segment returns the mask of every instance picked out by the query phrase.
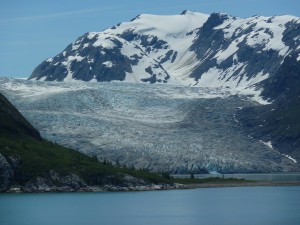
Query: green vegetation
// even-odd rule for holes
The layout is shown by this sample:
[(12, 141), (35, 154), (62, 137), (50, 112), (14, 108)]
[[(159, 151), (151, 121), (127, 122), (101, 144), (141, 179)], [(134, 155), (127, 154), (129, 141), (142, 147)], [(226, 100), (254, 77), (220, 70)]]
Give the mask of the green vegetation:
[(6, 138), (0, 137), (0, 151), (4, 156), (19, 155), (21, 158), (21, 163), (20, 172), (22, 175), (22, 180), (18, 182), (25, 182), (38, 176), (45, 176), (51, 169), (61, 174), (68, 174), (73, 173), (78, 175), (90, 184), (97, 184), (97, 180), (104, 176), (111, 175), (122, 176), (122, 174), (128, 174), (145, 180), (151, 183), (165, 183), (169, 184), (178, 183), (186, 184), (209, 183), (245, 182), (244, 180), (232, 179), (213, 178), (197, 179), (192, 177), (190, 178), (173, 178), (167, 173), (151, 173), (145, 170), (139, 170), (132, 168), (124, 168), (111, 165), (110, 163), (106, 161), (102, 163), (98, 161), (95, 157), (90, 157), (75, 151), (44, 140), (40, 141), (33, 139), (33, 138), (10, 140)]
[(235, 183), (239, 182), (241, 183), (245, 182), (249, 182), (248, 180), (232, 178), (225, 178), (215, 177), (211, 177), (209, 178), (205, 178), (201, 179), (195, 178), (174, 178), (173, 177), (172, 182), (176, 183), (187, 184), (192, 184), (217, 183), (221, 184), (228, 183)]
[(63, 175), (73, 173), (78, 175), (90, 184), (96, 184), (99, 179), (103, 176), (111, 175), (122, 176), (121, 174), (128, 174), (140, 178), (142, 178), (150, 182), (157, 183), (171, 183), (170, 180), (161, 175), (148, 172), (144, 170), (137, 170), (113, 166), (109, 163), (100, 163), (96, 158), (90, 157), (75, 151), (44, 140), (39, 141), (32, 138), (20, 139), (13, 140), (11, 139), (0, 137), (0, 152), (5, 156), (10, 156), (17, 155), (21, 157), (21, 163), (20, 172), (22, 175), (23, 183), (38, 176), (45, 176), (51, 169)]

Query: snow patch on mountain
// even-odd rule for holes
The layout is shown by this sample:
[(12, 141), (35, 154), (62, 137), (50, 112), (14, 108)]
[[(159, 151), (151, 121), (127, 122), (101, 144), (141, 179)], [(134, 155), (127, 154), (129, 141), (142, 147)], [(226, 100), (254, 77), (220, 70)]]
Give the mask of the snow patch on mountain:
[[(190, 84), (192, 80), (188, 76), (193, 68), (197, 65), (195, 53), (189, 50), (189, 43), (192, 43), (196, 36), (196, 32), (192, 32), (202, 26), (208, 19), (209, 15), (187, 11), (182, 15), (163, 16), (144, 14), (140, 15), (130, 22), (124, 22), (115, 28), (111, 28), (104, 31), (106, 33), (121, 37), (124, 33), (129, 32), (137, 37), (130, 41), (136, 46), (131, 47), (129, 44), (123, 45), (121, 53), (130, 57), (136, 54), (139, 57), (145, 55), (142, 60), (139, 60), (138, 64), (132, 66), (132, 73), (127, 73), (125, 81), (130, 82), (139, 82), (149, 77), (145, 71), (148, 64), (154, 71), (152, 72), (161, 79), (168, 73), (168, 74), (172, 75), (168, 81), (168, 83), (177, 85), (180, 84)], [(150, 47), (147, 45), (143, 46), (141, 39), (145, 37), (150, 46), (153, 43), (161, 41), (165, 43), (162, 48), (149, 50)], [(173, 53), (168, 57), (173, 58), (160, 63), (164, 70), (161, 67), (153, 66), (154, 62), (158, 65), (160, 60), (165, 57), (171, 52)], [(139, 54), (135, 53), (137, 48), (143, 51)], [(190, 80), (187, 82), (184, 80)]]
[(284, 156), (292, 161), (294, 162), (292, 163), (297, 163), (297, 160), (286, 154), (281, 154)]
[(53, 58), (49, 58), (45, 61), (48, 62), (52, 62), (53, 60)]
[(237, 45), (239, 42), (240, 41), (236, 41), (232, 43), (231, 43), (227, 49), (223, 51), (219, 51), (216, 56), (217, 62), (219, 64), (232, 55), (239, 49), (237, 46)]
[[(104, 62), (103, 65), (104, 65), (108, 68), (114, 67), (112, 66), (114, 65), (113, 62), (109, 61), (108, 61)], [(91, 67), (90, 66), (90, 68), (91, 68)]]
[(260, 141), (260, 142), (272, 149), (273, 149), (273, 146), (271, 141), (265, 142), (261, 140)]
[(82, 57), (77, 54), (74, 56), (68, 56), (67, 61), (62, 62), (62, 64), (66, 66), (67, 70), (67, 75), (65, 79), (63, 80), (69, 82), (74, 80), (72, 74), (73, 76), (73, 73), (71, 69), (71, 64), (73, 61), (77, 61), (79, 62), (83, 60), (85, 58), (83, 57)]
[(116, 46), (113, 41), (114, 40), (114, 36), (110, 36), (106, 34), (99, 33), (94, 36), (96, 36), (96, 40), (93, 44), (94, 47), (102, 47), (108, 49), (112, 49), (116, 47)]
[[(263, 45), (264, 46), (263, 50), (266, 51), (272, 49), (278, 51), (281, 56), (285, 56), (290, 48), (284, 44), (282, 40), (283, 36), (283, 32), (286, 30), (285, 24), (291, 21), (295, 21), (300, 24), (299, 18), (291, 16), (278, 16), (272, 17), (254, 16), (256, 17), (245, 18), (247, 19), (235, 18), (229, 17), (224, 23), (213, 29), (223, 30), (225, 39), (230, 39), (235, 36), (237, 36), (244, 30), (251, 30), (251, 32), (244, 36), (248, 45), (252, 47), (255, 47), (259, 45)], [(239, 41), (236, 42), (239, 43)]]
[(114, 34), (119, 34), (125, 31), (129, 30), (133, 30), (137, 33), (142, 34), (147, 34), (147, 35), (160, 37), (162, 39), (175, 38), (181, 35), (185, 36), (186, 33), (194, 30), (200, 27), (205, 23), (209, 16), (205, 14), (193, 12), (188, 12), (183, 15), (156, 15), (144, 14), (140, 15), (130, 22), (124, 22), (119, 25), (116, 29), (108, 29), (103, 32)]

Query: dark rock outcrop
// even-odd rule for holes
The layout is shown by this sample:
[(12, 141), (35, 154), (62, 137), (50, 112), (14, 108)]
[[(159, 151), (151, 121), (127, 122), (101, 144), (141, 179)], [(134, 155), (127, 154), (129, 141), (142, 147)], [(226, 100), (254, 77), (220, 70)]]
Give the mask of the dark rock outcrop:
[(63, 175), (61, 175), (56, 172), (52, 170), (44, 177), (37, 177), (37, 178), (26, 183), (21, 189), (22, 191), (27, 192), (68, 192), (73, 191), (86, 190), (88, 186), (80, 177), (75, 174)]
[(0, 192), (2, 192), (8, 190), (13, 182), (14, 182), (14, 171), (12, 167), (8, 162), (4, 156), (0, 153)]

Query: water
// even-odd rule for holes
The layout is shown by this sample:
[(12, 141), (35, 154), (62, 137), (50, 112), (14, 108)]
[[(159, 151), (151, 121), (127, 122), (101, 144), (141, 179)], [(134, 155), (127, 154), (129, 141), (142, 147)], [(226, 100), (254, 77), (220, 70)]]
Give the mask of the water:
[(187, 190), (140, 192), (98, 193), (63, 193), (41, 194), (0, 194), (0, 224), (3, 225), (203, 225), (300, 225), (300, 186), (292, 187), (249, 187), (227, 188), (210, 188)]
[[(194, 177), (197, 178), (203, 178), (218, 177), (223, 178), (221, 177), (228, 178), (233, 178), (251, 180), (256, 180), (263, 181), (261, 180), (270, 181), (300, 181), (300, 173), (269, 173), (265, 174), (261, 173), (259, 174), (195, 174)], [(181, 178), (189, 178), (191, 174), (176, 174), (171, 176)]]

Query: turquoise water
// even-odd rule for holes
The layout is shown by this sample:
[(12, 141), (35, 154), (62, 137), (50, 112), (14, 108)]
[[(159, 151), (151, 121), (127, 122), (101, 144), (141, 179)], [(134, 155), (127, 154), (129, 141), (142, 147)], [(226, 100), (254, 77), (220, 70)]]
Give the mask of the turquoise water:
[(295, 187), (249, 187), (227, 188), (208, 188), (189, 190), (157, 191), (149, 192), (92, 193), (63, 193), (41, 194), (0, 194), (0, 225), (203, 225), (300, 225), (300, 186)]

